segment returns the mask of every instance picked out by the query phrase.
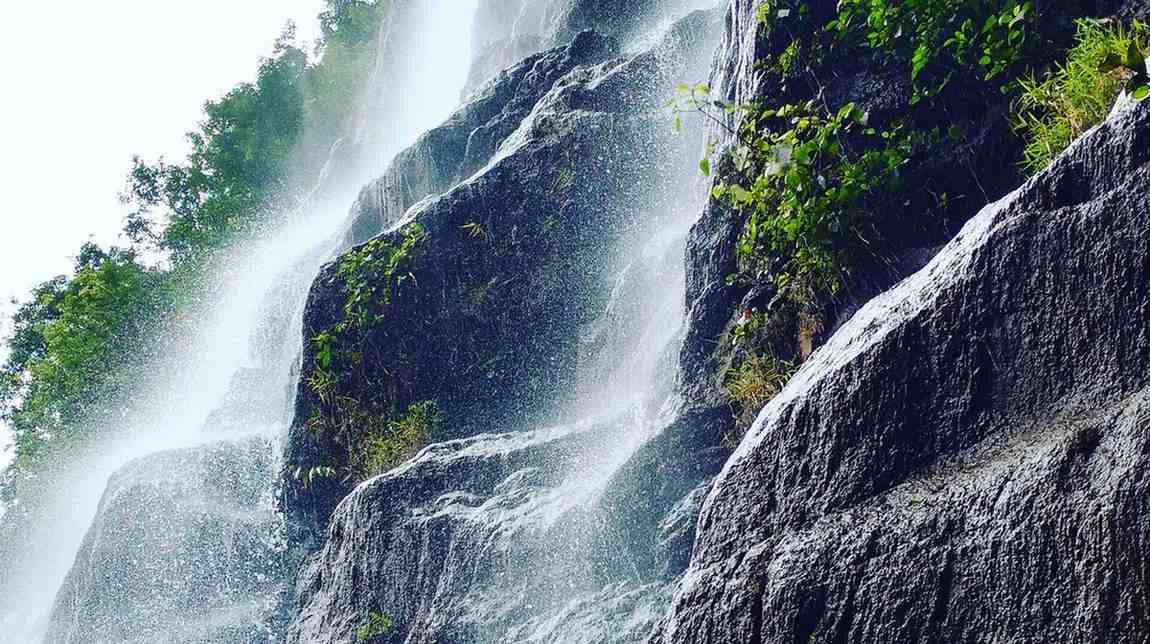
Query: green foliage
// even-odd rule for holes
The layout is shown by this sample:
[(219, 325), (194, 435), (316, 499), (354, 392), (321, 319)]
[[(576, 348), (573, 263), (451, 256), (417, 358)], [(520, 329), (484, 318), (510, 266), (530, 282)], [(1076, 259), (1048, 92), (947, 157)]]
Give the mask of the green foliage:
[(378, 611), (374, 610), (369, 612), (366, 621), (357, 629), (356, 633), (357, 641), (364, 642), (368, 641), (377, 636), (388, 634), (394, 629), (394, 622), (393, 618)]
[(776, 26), (786, 20), (799, 17), (806, 18), (811, 13), (808, 3), (801, 0), (763, 0), (756, 9), (756, 18), (768, 35), (774, 30)]
[(358, 103), (371, 75), (378, 32), (390, 4), (384, 0), (372, 2), (357, 0), (327, 0), (327, 9), (320, 18), (323, 43), (320, 53), (320, 62), (309, 70), (305, 82), (308, 97), (305, 105), (308, 128), (311, 136), (321, 145), (355, 133), (354, 111), (347, 108)]
[(402, 241), (396, 244), (383, 237), (376, 238), (359, 247), (344, 254), (340, 261), (338, 273), (345, 283), (347, 295), (343, 310), (344, 318), (335, 328), (337, 335), (352, 329), (367, 329), (383, 321), (385, 308), (390, 301), (392, 289), (401, 285), (408, 279), (415, 280), (414, 276), (407, 267), (414, 258), (414, 252), (418, 243), (426, 237), (426, 230), (419, 223), (411, 223), (402, 230)]
[(820, 103), (812, 101), (799, 105), (786, 105), (772, 109), (748, 108), (737, 133), (739, 143), (731, 153), (734, 174), (714, 185), (713, 196), (746, 215), (745, 223), (737, 245), (740, 274), (731, 278), (753, 281), (772, 277), (778, 287), (798, 301), (810, 302), (817, 293), (837, 293), (852, 256), (864, 244), (865, 213), (899, 189), (899, 168), (908, 160), (914, 146), (897, 128), (880, 132), (868, 126), (868, 115), (851, 103), (831, 113)]
[(333, 466), (313, 466), (308, 468), (298, 467), (294, 472), (294, 478), (301, 483), (304, 489), (309, 489), (315, 485), (316, 481), (327, 478), (333, 478), (338, 475), (338, 471)]
[(777, 10), (777, 0), (763, 0), (758, 6), (756, 10), (756, 15), (759, 22), (764, 25), (769, 27), (772, 23), (774, 17)]
[(481, 239), (485, 241), (491, 241), (492, 237), (490, 233), (484, 225), (478, 222), (470, 222), (461, 226), (460, 229), (466, 233), (469, 238), (476, 239)]
[[(763, 0), (757, 4), (758, 33), (756, 69), (762, 72), (763, 93), (778, 102), (730, 104), (712, 100), (707, 85), (679, 84), (680, 99), (668, 102), (679, 130), (685, 111), (699, 112), (730, 135), (719, 158), (713, 158), (714, 141), (699, 166), (703, 175), (716, 175), (712, 197), (742, 219), (735, 251), (736, 272), (727, 279), (757, 298), (769, 297), (766, 313), (745, 313), (714, 352), (715, 364), (725, 365), (720, 379), (738, 411), (756, 411), (783, 386), (791, 365), (805, 358), (813, 349), (838, 292), (848, 284), (851, 270), (862, 262), (881, 263), (899, 241), (886, 211), (951, 209), (951, 195), (933, 192), (929, 185), (906, 185), (901, 174), (911, 159), (946, 138), (965, 139), (964, 123), (947, 121), (951, 113), (963, 114), (981, 99), (1023, 92), (1015, 124), (1028, 135), (1027, 163), (1037, 168), (1108, 110), (1122, 82), (1129, 82), (1134, 98), (1150, 93), (1150, 72), (1144, 64), (1145, 35), (1141, 24), (1122, 32), (1107, 22), (1087, 25), (1093, 42), (1054, 75), (1041, 80), (1018, 81), (1027, 69), (1053, 59), (1054, 44), (1067, 36), (1060, 18), (1070, 11), (1040, 11), (1032, 0), (842, 0), (824, 7), (797, 0)], [(855, 104), (831, 104), (825, 80), (842, 75), (841, 69), (870, 52), (876, 66), (903, 65), (914, 89), (900, 114), (885, 107), (875, 123)]]
[(8, 342), (10, 353), (0, 372), (0, 413), (17, 435), (19, 466), (31, 465), (48, 441), (68, 439), (70, 433), (76, 433), (89, 405), (108, 400), (130, 382), (130, 376), (117, 368), (134, 356), (149, 319), (165, 309), (162, 291), (157, 287), (163, 275), (139, 264), (134, 252), (116, 248), (106, 251), (87, 243), (78, 258), (72, 278), (58, 277), (36, 288), (30, 300), (20, 307), (13, 319), (14, 331)]
[[(372, 408), (349, 396), (333, 395), (326, 399), (315, 409), (307, 424), (308, 429), (318, 436), (327, 435), (344, 450), (344, 480), (363, 481), (386, 472), (405, 461), (425, 446), (438, 433), (441, 422), (441, 413), (437, 404), (432, 401), (423, 401), (410, 405), (404, 414), (393, 417), (385, 410)], [(315, 479), (309, 474), (317, 468), (298, 468), (296, 477), (307, 488)], [(334, 477), (339, 470), (330, 466), (323, 466), (325, 475)]]
[(1068, 53), (1066, 60), (1040, 78), (1032, 76), (1021, 81), (1022, 92), (1015, 106), (1013, 122), (1025, 141), (1023, 164), (1029, 169), (1036, 172), (1044, 168), (1078, 136), (1104, 119), (1124, 86), (1130, 86), (1133, 97), (1140, 99), (1150, 95), (1144, 52), (1150, 44), (1150, 26), (1136, 21), (1129, 27), (1118, 21), (1083, 20), (1078, 22), (1076, 43)]
[(378, 237), (342, 255), (336, 270), (344, 285), (345, 296), (337, 322), (311, 337), (312, 365), (306, 384), (317, 400), (306, 427), (318, 437), (327, 437), (343, 450), (340, 468), (346, 480), (362, 480), (386, 471), (405, 460), (426, 443), (440, 421), (438, 409), (432, 402), (412, 404), (403, 415), (397, 415), (393, 402), (359, 392), (351, 382), (364, 376), (363, 354), (370, 332), (385, 321), (388, 307), (395, 290), (407, 282), (416, 283), (414, 272), (419, 243), (427, 236), (425, 229), (416, 222), (402, 228), (398, 237)]
[(728, 371), (723, 379), (725, 388), (732, 402), (737, 408), (740, 426), (749, 426), (755, 414), (779, 393), (796, 370), (792, 364), (778, 359), (769, 351), (749, 352), (741, 361), (739, 365)]
[[(81, 434), (82, 421), (127, 391), (140, 377), (150, 334), (183, 315), (191, 295), (204, 283), (205, 268), (222, 247), (270, 223), (299, 201), (288, 180), (298, 173), (311, 177), (336, 139), (352, 132), (354, 107), (371, 71), (376, 37), (388, 4), (383, 0), (329, 0), (320, 21), (324, 32), (314, 60), (293, 43), (293, 29), (289, 26), (269, 57), (261, 61), (256, 78), (205, 104), (205, 118), (188, 137), (192, 150), (182, 163), (133, 159), (123, 199), (131, 208), (123, 229), (135, 250), (103, 250), (88, 244), (81, 251), (73, 274), (48, 281), (35, 289), (13, 317), (13, 332), (6, 340), (10, 355), (0, 371), (0, 414), (16, 435), (18, 461), (0, 484), (0, 493), (12, 496), (16, 480), (34, 480), (34, 472), (44, 471), (50, 456), (100, 437)], [(148, 266), (137, 259), (140, 248), (163, 259), (162, 268)], [(333, 336), (324, 361), (329, 368), (337, 350)], [(93, 433), (114, 431), (115, 422)]]
[(365, 480), (386, 472), (410, 458), (427, 444), (438, 433), (441, 422), (441, 413), (438, 406), (432, 401), (423, 401), (409, 406), (405, 414), (387, 423), (385, 428), (371, 430), (362, 440), (353, 465), (359, 478)]
[[(312, 174), (322, 164), (333, 141), (352, 132), (359, 97), (370, 74), (377, 32), (386, 12), (387, 1), (329, 0), (327, 9), (320, 17), (323, 38), (317, 50), (319, 61), (312, 63), (304, 51), (293, 44), (294, 28), (289, 26), (268, 59), (262, 60), (255, 83), (242, 83), (222, 98), (205, 103), (206, 118), (198, 130), (187, 134), (193, 150), (183, 164), (134, 159), (123, 200), (134, 207), (125, 230), (134, 241), (151, 243), (168, 253), (177, 269), (195, 269), (215, 251), (239, 235), (251, 232), (296, 203), (297, 197), (286, 189), (292, 173)], [(156, 231), (159, 222), (167, 223), (162, 230)]]
[(978, 70), (983, 80), (990, 81), (1018, 68), (1024, 60), (1033, 39), (1031, 34), (1036, 18), (1033, 2), (1024, 0), (840, 0), (836, 19), (827, 28), (845, 43), (862, 43), (886, 55), (891, 55), (908, 62), (915, 87), (914, 102), (938, 95), (956, 75), (970, 76), (972, 70)]
[[(220, 99), (205, 103), (206, 118), (198, 131), (187, 134), (192, 148), (185, 164), (169, 164), (162, 160), (150, 165), (139, 158), (134, 158), (125, 200), (136, 208), (129, 220), (129, 231), (138, 241), (152, 241), (169, 253), (176, 267), (202, 262), (207, 254), (220, 247), (240, 233), (252, 231), (273, 208), (273, 201), (284, 193), (284, 183), (289, 161), (304, 124), (303, 76), (308, 69), (307, 55), (287, 42), (288, 33), (277, 45), (274, 56), (261, 63), (256, 82), (241, 84)], [(163, 209), (167, 225), (161, 233), (153, 233), (152, 210)]]

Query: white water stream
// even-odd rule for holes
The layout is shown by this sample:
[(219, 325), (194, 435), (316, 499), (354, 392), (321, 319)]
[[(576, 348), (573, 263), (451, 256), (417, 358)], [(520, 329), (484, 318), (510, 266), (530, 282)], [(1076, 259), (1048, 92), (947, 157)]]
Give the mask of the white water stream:
[(477, 0), (419, 0), (406, 7), (396, 2), (392, 17), (403, 11), (403, 19), (389, 20), (385, 29), (403, 30), (400, 39), (386, 30), (381, 34), (376, 79), (380, 94), (366, 97), (357, 143), (361, 151), (355, 172), (333, 166), (319, 197), (272, 234), (238, 244), (214, 271), (221, 287), (197, 303), (194, 318), (176, 351), (150, 367), (150, 386), (124, 405), (125, 438), (107, 445), (81, 462), (71, 464), (66, 480), (54, 480), (51, 508), (37, 529), (15, 578), (0, 580), (0, 643), (25, 644), (41, 640), (54, 599), (74, 561), (111, 475), (133, 460), (175, 449), (218, 441), (222, 436), (210, 426), (234, 383), (253, 379), (283, 412), (262, 426), (246, 425), (246, 431), (281, 439), (290, 416), (293, 365), (300, 350), (300, 320), (307, 291), (319, 268), (337, 248), (348, 219), (347, 210), (363, 184), (383, 171), (392, 157), (428, 129), (440, 123), (455, 108), (470, 66), (470, 36)]

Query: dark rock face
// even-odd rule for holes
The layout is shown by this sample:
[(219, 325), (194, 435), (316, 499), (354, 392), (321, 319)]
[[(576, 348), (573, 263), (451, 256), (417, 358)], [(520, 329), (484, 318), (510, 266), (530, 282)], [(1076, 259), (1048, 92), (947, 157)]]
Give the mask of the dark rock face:
[[(906, 227), (884, 272), (865, 273), (827, 331), (842, 326), (759, 418), (733, 458), (720, 441), (732, 425), (725, 395), (717, 385), (714, 345), (740, 306), (771, 299), (770, 290), (727, 287), (740, 220), (712, 203), (692, 232), (687, 251), (689, 325), (679, 361), (682, 407), (665, 427), (633, 453), (622, 448), (613, 423), (501, 434), (547, 421), (536, 413), (572, 396), (597, 356), (608, 356), (634, 318), (606, 315), (614, 259), (603, 251), (644, 227), (632, 214), (661, 163), (693, 155), (657, 133), (660, 83), (696, 79), (703, 46), (687, 20), (651, 52), (620, 57), (617, 42), (579, 30), (591, 25), (626, 44), (669, 4), (652, 2), (489, 0), (476, 27), (488, 49), (473, 70), (473, 84), (546, 38), (573, 44), (529, 57), (488, 82), (443, 126), (427, 134), (361, 195), (353, 244), (412, 220), (428, 231), (412, 273), (418, 286), (396, 290), (385, 328), (372, 331), (367, 364), (403, 368), (359, 377), (357, 396), (382, 391), (394, 407), (433, 398), (445, 409), (447, 434), (411, 462), (355, 488), (326, 481), (308, 490), (288, 484), (288, 507), (317, 540), (326, 525), (326, 540), (301, 569), (289, 642), (355, 642), (376, 613), (394, 620), (394, 628), (365, 638), (373, 642), (981, 642), (985, 641), (1140, 642), (1147, 631), (1146, 496), (1140, 478), (1146, 443), (1150, 253), (1145, 239), (1147, 105), (1094, 133), (1046, 173), (980, 214), (925, 269), (867, 305), (862, 301), (920, 268), (962, 221), (1020, 181), (1003, 103), (957, 105), (969, 137), (915, 161), (915, 180), (940, 181), (967, 198), (926, 227)], [(751, 0), (732, 0), (712, 82), (726, 100), (741, 102), (779, 90), (756, 66), (764, 47)], [(880, 121), (905, 109), (910, 91), (902, 69), (871, 61), (837, 70), (826, 89), (831, 103), (856, 101)], [(333, 265), (315, 283), (305, 323), (305, 340), (338, 320), (345, 286)], [(288, 446), (288, 470), (338, 451), (301, 427), (314, 395), (301, 385), (297, 421)], [(628, 456), (601, 473), (587, 470), (616, 451)], [(663, 183), (655, 189), (678, 195), (690, 190)], [(505, 28), (512, 15), (530, 28)], [(1109, 2), (1097, 12), (1132, 9)], [(485, 232), (461, 234), (472, 223)]]
[(394, 224), (411, 206), (428, 197), (441, 195), (482, 167), (504, 141), (523, 121), (535, 106), (554, 86), (556, 82), (578, 66), (599, 64), (616, 54), (615, 42), (590, 34), (570, 45), (529, 57), (497, 76), (474, 95), (442, 125), (421, 136), (413, 146), (400, 153), (382, 176), (366, 186), (352, 208), (353, 222), (347, 235), (350, 245), (362, 243)]
[[(907, 118), (923, 131), (960, 123), (966, 135), (963, 140), (940, 140), (907, 164), (907, 186), (930, 186), (935, 193), (953, 197), (944, 207), (922, 190), (908, 190), (905, 206), (867, 215), (874, 228), (868, 231), (884, 259), (863, 263), (855, 267), (846, 293), (835, 301), (816, 305), (824, 332), (813, 339), (817, 345), (858, 306), (909, 274), (905, 269), (921, 266), (906, 258), (943, 243), (984, 204), (1007, 193), (1024, 179), (1015, 159), (1019, 158), (1019, 142), (1010, 129), (1007, 111), (1010, 99), (971, 89), (970, 98), (958, 89), (947, 99), (945, 119), (925, 108), (909, 108), (912, 89), (905, 66), (874, 54), (829, 51), (817, 66), (818, 83), (804, 77), (786, 78), (764, 68), (763, 61), (782, 52), (791, 42), (790, 28), (767, 31), (757, 18), (758, 1), (734, 0), (727, 6), (727, 33), (716, 55), (711, 85), (720, 99), (742, 105), (757, 100), (771, 104), (800, 103), (815, 97), (812, 88), (826, 85), (819, 99), (834, 107), (853, 102), (867, 112), (875, 125)], [(702, 408), (728, 404), (717, 377), (736, 359), (731, 343), (715, 342), (730, 330), (744, 309), (774, 310), (771, 322), (785, 330), (774, 338), (773, 352), (781, 359), (798, 362), (810, 352), (800, 339), (800, 324), (793, 314), (780, 310), (772, 280), (753, 285), (727, 284), (726, 277), (737, 272), (735, 246), (745, 219), (713, 200), (689, 236), (687, 247), (687, 298), (690, 323), (681, 358), (679, 378), (683, 396)], [(833, 15), (835, 3), (812, 3), (812, 17), (803, 28), (821, 25)], [(722, 128), (716, 130), (718, 157), (736, 143), (731, 134)]]
[[(395, 214), (405, 203), (463, 176), (466, 180), (442, 195), (414, 204), (403, 220), (418, 222), (427, 231), (410, 272), (414, 278), (392, 292), (384, 323), (372, 328), (363, 343), (362, 363), (368, 371), (353, 378), (356, 391), (340, 393), (397, 410), (419, 400), (434, 400), (444, 412), (445, 439), (524, 426), (573, 393), (579, 372), (580, 330), (596, 318), (611, 293), (610, 269), (621, 261), (612, 252), (625, 239), (664, 223), (635, 219), (653, 195), (682, 195), (694, 187), (675, 182), (666, 166), (691, 164), (693, 140), (673, 133), (663, 102), (678, 80), (699, 72), (691, 67), (706, 64), (713, 17), (701, 12), (687, 16), (646, 52), (595, 64), (613, 52), (612, 41), (585, 31), (568, 47), (530, 58), (489, 85), (480, 98), (426, 137), (395, 166), (398, 173), (432, 170), (421, 188), (377, 210)], [(305, 357), (294, 425), (287, 449), (287, 472), (341, 457), (330, 436), (317, 436), (303, 426), (318, 399), (306, 384), (316, 366)], [(339, 320), (347, 291), (335, 263), (324, 270), (313, 286), (305, 318), (306, 343)], [(335, 503), (349, 491), (346, 484), (327, 481), (308, 489), (289, 479), (286, 499), (305, 528), (321, 528)], [(418, 185), (420, 181), (396, 180), (394, 185)], [(398, 231), (381, 238), (398, 240)], [(436, 163), (419, 163), (430, 155)]]
[[(584, 452), (585, 440), (604, 440), (605, 432), (559, 430), (494, 436), (487, 435), (434, 445), (409, 464), (357, 488), (340, 506), (332, 521), (325, 547), (304, 566), (298, 586), (298, 615), (289, 632), (288, 642), (356, 642), (356, 632), (374, 610), (392, 617), (397, 629), (372, 642), (494, 642), (514, 624), (521, 624), (532, 610), (532, 603), (559, 602), (556, 591), (566, 581), (546, 577), (551, 561), (574, 555), (578, 540), (548, 538), (546, 513), (556, 511), (553, 494)], [(547, 545), (567, 543), (560, 551), (547, 549)]]
[(46, 641), (55, 644), (79, 643), (172, 642), (191, 644), (227, 644), (272, 641), (277, 630), (277, 608), (288, 566), (280, 523), (272, 507), (267, 478), (273, 471), (273, 445), (263, 438), (237, 443), (225, 442), (147, 457), (130, 464), (112, 477), (74, 565), (56, 600)]
[(696, 9), (709, 9), (716, 6), (715, 2), (707, 0), (562, 0), (553, 10), (552, 37), (556, 43), (565, 42), (582, 30), (593, 29), (626, 42), (635, 38), (651, 27), (653, 22), (659, 19), (683, 14)]
[[(322, 548), (304, 564), (297, 587), (297, 617), (288, 634), (291, 642), (352, 642), (374, 611), (394, 618), (395, 629), (370, 641), (467, 642), (506, 641), (635, 642), (649, 633), (669, 600), (670, 583), (686, 563), (702, 492), (696, 483), (661, 488), (648, 517), (638, 502), (637, 481), (659, 466), (654, 446), (615, 476), (610, 475), (634, 448), (636, 420), (623, 419), (515, 434), (482, 434), (430, 446), (411, 462), (355, 488), (334, 510)], [(601, 356), (625, 362), (621, 346), (663, 348), (667, 338), (648, 344), (646, 326), (677, 323), (681, 315), (659, 309), (633, 312), (615, 304), (638, 299), (635, 290), (659, 288), (662, 271), (682, 274), (679, 261), (668, 268), (663, 246), (680, 248), (685, 223), (667, 223), (649, 194), (667, 198), (667, 211), (704, 187), (674, 180), (694, 173), (695, 141), (675, 134), (662, 105), (677, 81), (701, 74), (717, 30), (713, 14), (696, 13), (683, 19), (649, 50), (590, 67), (578, 67), (559, 80), (482, 169), (443, 196), (416, 205), (408, 215), (426, 226), (437, 265), (422, 265), (413, 273), (432, 300), (414, 300), (402, 310), (452, 316), (452, 337), (434, 345), (444, 356), (467, 344), (473, 323), (456, 312), (458, 295), (437, 292), (449, 277), (475, 270), (511, 272), (530, 289), (509, 291), (490, 315), (503, 316), (529, 306), (529, 317), (473, 327), (483, 335), (483, 357), (514, 355), (499, 388), (468, 398), (456, 397), (474, 387), (464, 370), (441, 364), (435, 372), (455, 379), (450, 385), (423, 385), (445, 408), (451, 430), (461, 433), (528, 425), (532, 409), (552, 409), (580, 383), (580, 370)], [(579, 226), (564, 228), (567, 241), (554, 247), (538, 246), (529, 233), (517, 243), (541, 251), (516, 257), (516, 267), (499, 268), (500, 236), (513, 225), (527, 232), (554, 214)], [(640, 261), (638, 249), (616, 262), (612, 248), (630, 237), (655, 239), (656, 257)], [(457, 230), (472, 217), (484, 217), (497, 203), (499, 217), (480, 219), (495, 238), (480, 244)], [(689, 433), (676, 431), (657, 443), (659, 448), (690, 450)], [(548, 386), (540, 396), (513, 379), (534, 375)], [(426, 318), (407, 313), (389, 326), (389, 333), (411, 321), (425, 324)], [(698, 477), (714, 476), (723, 458), (717, 454)], [(532, 360), (538, 342), (559, 359)], [(388, 336), (379, 346), (411, 346), (411, 341)], [(509, 408), (523, 420), (500, 420), (496, 414)], [(633, 218), (654, 211), (656, 215), (645, 227)], [(556, 156), (571, 168), (570, 174), (554, 170)], [(418, 361), (435, 366), (440, 356), (430, 352)], [(314, 508), (315, 497), (300, 496), (301, 508)], [(611, 524), (617, 512), (635, 520)], [(667, 368), (661, 360), (637, 369)], [(592, 365), (589, 374), (609, 371)], [(619, 557), (632, 548), (636, 558)]]
[(1142, 642), (1150, 630), (1147, 549), (1150, 544), (1150, 503), (1144, 473), (1150, 448), (1150, 236), (1149, 104), (1140, 104), (1088, 134), (1046, 171), (977, 216), (926, 268), (865, 306), (804, 366), (780, 396), (768, 405), (717, 480), (702, 510), (693, 560), (676, 593), (673, 607), (654, 642)]

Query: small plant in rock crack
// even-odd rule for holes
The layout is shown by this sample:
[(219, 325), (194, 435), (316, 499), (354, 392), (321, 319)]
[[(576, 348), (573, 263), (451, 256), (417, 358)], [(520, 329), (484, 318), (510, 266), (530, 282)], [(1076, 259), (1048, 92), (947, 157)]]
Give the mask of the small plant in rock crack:
[(310, 489), (314, 486), (317, 481), (327, 478), (335, 478), (337, 475), (337, 468), (329, 466), (317, 466), (307, 467), (301, 466), (296, 468), (293, 474), (295, 479), (299, 482), (305, 490)]
[(372, 610), (368, 614), (365, 620), (356, 632), (357, 641), (362, 642), (368, 642), (373, 638), (391, 633), (394, 628), (395, 624), (394, 620), (391, 616), (376, 610)]
[(370, 430), (360, 441), (352, 460), (357, 478), (365, 480), (386, 472), (412, 457), (438, 434), (441, 423), (440, 407), (434, 401), (423, 401), (409, 406), (406, 413)]
[[(780, 392), (796, 369), (794, 364), (778, 358), (770, 346), (770, 337), (774, 335), (768, 315), (755, 309), (746, 309), (729, 333), (730, 343), (733, 350), (732, 363), (722, 374), (720, 380), (730, 400), (732, 413), (736, 421), (736, 431), (740, 432), (749, 426), (760, 409)], [(737, 443), (738, 433), (723, 438), (728, 443)]]
[(338, 384), (338, 380), (334, 373), (329, 369), (322, 366), (317, 366), (309, 377), (307, 383), (309, 388), (319, 397), (320, 401), (326, 404), (330, 403), (337, 390)]
[(314, 336), (312, 340), (315, 350), (314, 358), (317, 366), (321, 369), (330, 369), (332, 363), (334, 346), (337, 338), (330, 331), (324, 331)]
[(471, 239), (481, 239), (484, 241), (491, 241), (492, 238), (490, 233), (484, 225), (478, 222), (470, 222), (460, 226), (460, 229), (466, 233)]
[[(440, 407), (433, 401), (413, 402), (401, 416), (363, 403), (353, 397), (337, 395), (314, 409), (305, 426), (316, 438), (327, 436), (344, 451), (343, 460), (347, 467), (340, 467), (344, 481), (363, 481), (387, 472), (413, 456), (438, 434), (441, 423)], [(307, 488), (311, 483), (297, 475)], [(335, 470), (324, 475), (335, 476)]]
[(727, 372), (724, 385), (730, 398), (739, 408), (737, 416), (741, 426), (748, 426), (757, 412), (780, 392), (793, 374), (795, 368), (792, 364), (778, 359), (771, 352), (753, 353), (747, 354), (738, 367)]

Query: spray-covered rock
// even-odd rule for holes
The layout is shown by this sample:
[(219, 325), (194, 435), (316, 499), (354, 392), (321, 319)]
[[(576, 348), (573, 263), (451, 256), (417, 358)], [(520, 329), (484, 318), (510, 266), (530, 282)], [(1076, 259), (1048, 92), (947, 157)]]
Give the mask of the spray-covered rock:
[(124, 467), (111, 479), (74, 565), (56, 599), (46, 640), (52, 644), (88, 644), (159, 641), (211, 644), (264, 641), (274, 638), (278, 608), (288, 564), (286, 545), (266, 481), (274, 470), (274, 450), (267, 439), (251, 439), (241, 442), (226, 442), (146, 457)]
[[(614, 51), (612, 41), (584, 31), (567, 47), (530, 59), (489, 85), (488, 93), (511, 92), (507, 100), (464, 109), (443, 128), (424, 137), (397, 172), (425, 172), (422, 160), (434, 155), (437, 180), (424, 183), (423, 193), (461, 176), (469, 177), (446, 193), (415, 204), (394, 229), (350, 251), (323, 271), (313, 288), (305, 318), (306, 353), (297, 403), (297, 415), (287, 452), (288, 503), (305, 528), (321, 526), (335, 504), (357, 480), (373, 474), (357, 465), (369, 456), (358, 451), (372, 425), (389, 426), (412, 405), (432, 402), (440, 412), (438, 440), (518, 427), (545, 419), (557, 402), (573, 394), (579, 372), (580, 330), (596, 319), (611, 294), (611, 270), (628, 238), (657, 228), (672, 209), (640, 221), (653, 194), (671, 203), (687, 189), (666, 167), (690, 167), (695, 142), (673, 132), (664, 99), (694, 65), (704, 64), (711, 16), (699, 12), (688, 17), (643, 53), (594, 64)], [(480, 125), (470, 116), (484, 112), (495, 115)]]

